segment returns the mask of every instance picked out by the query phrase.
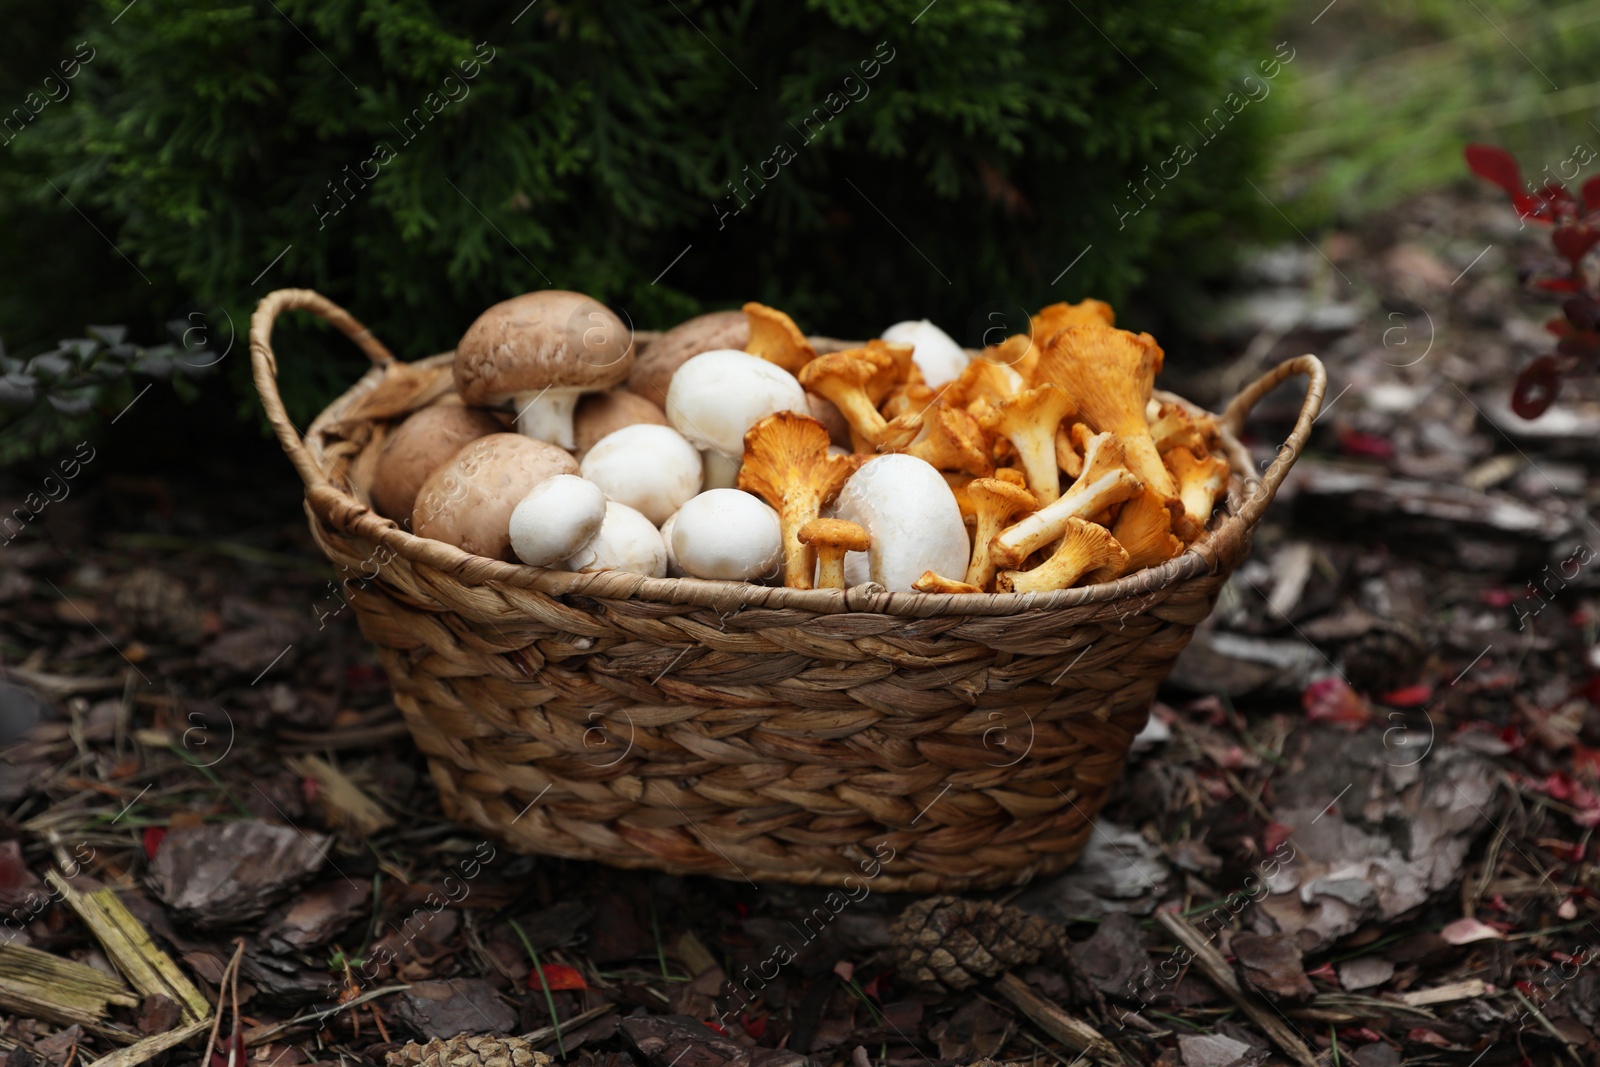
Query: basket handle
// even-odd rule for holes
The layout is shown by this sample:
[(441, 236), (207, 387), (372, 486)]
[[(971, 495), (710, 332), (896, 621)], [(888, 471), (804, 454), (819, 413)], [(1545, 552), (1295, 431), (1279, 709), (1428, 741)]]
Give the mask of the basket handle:
[(270, 341), (273, 325), (280, 312), (292, 310), (308, 311), (336, 327), (356, 344), (377, 367), (384, 367), (397, 362), (396, 357), (348, 312), (316, 292), (302, 289), (279, 289), (263, 297), (252, 315), (249, 336), (254, 381), (267, 416), (283, 448), (309, 490), (331, 490), (332, 486), (320, 466), (309, 455), (298, 431), (288, 416), (276, 384), (277, 365)]
[(1285, 361), (1261, 376), (1239, 393), (1228, 405), (1221, 417), (1221, 426), (1236, 437), (1241, 431), (1245, 420), (1257, 402), (1291, 376), (1304, 375), (1308, 378), (1307, 391), (1294, 427), (1279, 447), (1277, 456), (1263, 476), (1245, 478), (1246, 498), (1237, 515), (1239, 528), (1249, 530), (1254, 528), (1304, 447), (1320, 411), (1327, 384), (1326, 369), (1316, 356), (1308, 354)]

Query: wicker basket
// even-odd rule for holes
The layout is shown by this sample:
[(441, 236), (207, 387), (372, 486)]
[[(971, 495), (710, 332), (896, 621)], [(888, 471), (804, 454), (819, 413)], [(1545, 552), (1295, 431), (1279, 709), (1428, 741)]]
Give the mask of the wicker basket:
[[(368, 508), (367, 495), (376, 454), (399, 416), (451, 396), (450, 355), (402, 364), (347, 313), (312, 291), (282, 289), (263, 298), (252, 319), (250, 340), (255, 382), (280, 442), (304, 481), (311, 533), (341, 573), (362, 632), (376, 645), (414, 739), (427, 758), (448, 814), (519, 850), (685, 874), (834, 885), (870, 877), (879, 889), (921, 892), (1014, 885), (1073, 862), (1164, 677), (1249, 547), (1250, 534), (1306, 440), (1325, 391), (1324, 368), (1309, 354), (1286, 362), (1244, 390), (1220, 419), (1235, 478), (1208, 535), (1177, 559), (1111, 583), (1044, 594), (946, 595), (886, 592), (873, 584), (847, 590), (804, 590), (621, 573), (575, 574), (478, 558), (441, 542), (416, 537)], [(306, 310), (340, 328), (376, 366), (313, 422), (302, 440), (279, 401), (270, 335), (278, 314)], [(1296, 373), (1310, 383), (1295, 429), (1261, 478), (1234, 436), (1255, 401)]]

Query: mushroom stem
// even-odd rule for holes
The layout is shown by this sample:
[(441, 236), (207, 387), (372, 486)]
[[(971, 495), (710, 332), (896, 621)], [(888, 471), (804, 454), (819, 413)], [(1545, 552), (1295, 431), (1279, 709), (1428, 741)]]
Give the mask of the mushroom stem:
[(865, 529), (858, 524), (833, 518), (818, 518), (806, 523), (798, 533), (799, 542), (815, 549), (818, 565), (816, 589), (844, 589), (846, 585), (844, 559), (848, 551), (867, 551), (870, 546), (870, 538)]
[(569, 387), (551, 387), (540, 391), (518, 394), (515, 398), (518, 431), (526, 436), (571, 449), (575, 444), (573, 420), (576, 404), (583, 390)]
[(1053, 384), (1047, 383), (1027, 390), (985, 408), (978, 419), (984, 427), (1008, 439), (1017, 453), (1030, 489), (1043, 506), (1055, 501), (1060, 495), (1060, 470), (1057, 463), (1055, 435), (1062, 420), (1077, 411), (1073, 400), (1064, 390)]
[(975, 517), (973, 551), (964, 582), (981, 589), (989, 585), (999, 565), (993, 554), (993, 540), (1017, 514), (1038, 509), (1037, 498), (1026, 489), (998, 479), (978, 479), (968, 486), (968, 496), (972, 503)]
[(1086, 575), (1091, 582), (1107, 580), (1121, 573), (1127, 566), (1128, 554), (1108, 531), (1096, 524), (1075, 518), (1068, 520), (1060, 544), (1049, 559), (1031, 571), (1005, 571), (999, 576), (998, 583), (1001, 590), (1023, 593), (1069, 588)]
[(1019, 565), (1033, 552), (1061, 535), (1072, 519), (1084, 519), (1098, 514), (1113, 504), (1126, 500), (1143, 488), (1143, 484), (1126, 470), (1118, 468), (1108, 471), (1089, 484), (1074, 490), (1001, 532), (991, 543), (991, 557), (1002, 564)]
[(842, 547), (830, 546), (818, 546), (817, 551), (818, 568), (817, 575), (817, 588), (830, 589), (843, 589), (846, 585), (845, 581), (844, 560), (848, 550)]

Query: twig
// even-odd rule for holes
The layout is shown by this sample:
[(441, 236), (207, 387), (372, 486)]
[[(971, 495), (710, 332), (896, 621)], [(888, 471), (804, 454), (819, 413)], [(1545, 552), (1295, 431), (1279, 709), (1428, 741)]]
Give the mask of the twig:
[(1061, 1041), (1074, 1051), (1084, 1053), (1103, 1063), (1120, 1064), (1124, 1062), (1117, 1048), (1089, 1024), (1069, 1014), (1052, 1002), (1038, 995), (1022, 980), (1008, 972), (996, 982), (995, 989), (1051, 1036)]
[[(616, 1005), (607, 1003), (584, 1011), (566, 1020), (565, 1025), (569, 1033), (572, 1028), (594, 1020), (615, 1009)], [(521, 1035), (522, 1039), (533, 1045), (538, 1045), (557, 1035), (558, 1029), (555, 1025)]]
[(1553, 1038), (1562, 1044), (1565, 1050), (1575, 1063), (1582, 1067), (1583, 1061), (1573, 1044), (1559, 1031), (1542, 1011), (1519, 989), (1513, 987), (1512, 992), (1525, 1008)]
[(303, 1016), (246, 1031), (243, 1039), (246, 1047), (252, 1047), (276, 1039), (291, 1030), (308, 1023), (317, 1022), (386, 995), (411, 989), (411, 984), (401, 984), (370, 991), (339, 1005)]
[(87, 1067), (136, 1067), (197, 1035), (205, 1029), (210, 1020), (202, 1019), (143, 1039), (91, 1062)]
[(237, 939), (235, 952), (225, 968), (218, 984), (218, 997), (216, 1009), (213, 1015), (211, 1028), (204, 1051), (198, 1061), (201, 1067), (208, 1067), (220, 1027), (227, 995), (228, 983), (231, 974), (236, 978), (236, 971), (244, 950), (244, 943), (242, 939)]
[(1192, 925), (1171, 912), (1159, 912), (1156, 918), (1192, 955), (1196, 963), (1211, 981), (1243, 1010), (1291, 1059), (1305, 1067), (1319, 1067), (1318, 1061), (1297, 1031), (1254, 992), (1244, 988), (1223, 956)]
[[(237, 938), (236, 943), (237, 947), (233, 962), (230, 990), (232, 1002), (232, 1021), (228, 1043), (227, 1067), (237, 1067), (236, 1058), (240, 1050), (239, 1040), (240, 1030), (240, 1009), (238, 993), (238, 984), (240, 964), (245, 943), (243, 938)], [(217, 1015), (221, 1015), (221, 1002), (219, 989), (219, 1002)], [(202, 1061), (203, 1065), (209, 1061)]]

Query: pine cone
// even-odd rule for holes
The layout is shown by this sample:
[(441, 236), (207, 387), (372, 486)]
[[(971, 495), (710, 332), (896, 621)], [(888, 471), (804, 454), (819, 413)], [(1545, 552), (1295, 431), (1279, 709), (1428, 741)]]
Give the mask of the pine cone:
[(202, 612), (184, 582), (165, 572), (149, 569), (139, 569), (128, 574), (119, 585), (114, 598), (115, 606), (127, 628), (144, 640), (185, 645), (198, 645), (202, 636)]
[(518, 1036), (495, 1037), (484, 1035), (476, 1036), (463, 1034), (449, 1039), (433, 1039), (425, 1044), (411, 1042), (386, 1054), (387, 1067), (550, 1067), (552, 1059)]
[(1036, 962), (1043, 953), (1061, 948), (1061, 936), (1054, 926), (1013, 906), (946, 896), (928, 899), (908, 907), (891, 929), (892, 943), (898, 957), (900, 973), (918, 984), (943, 991), (965, 989), (1020, 965)]

